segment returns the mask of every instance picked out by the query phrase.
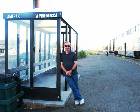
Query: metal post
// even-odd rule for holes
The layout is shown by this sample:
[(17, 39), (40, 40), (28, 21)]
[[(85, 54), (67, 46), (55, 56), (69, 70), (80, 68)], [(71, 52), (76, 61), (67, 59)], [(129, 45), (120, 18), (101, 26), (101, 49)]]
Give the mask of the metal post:
[(20, 26), (21, 25), (17, 24), (17, 67), (19, 67), (20, 63), (20, 57), (19, 59), (20, 49)]
[(71, 44), (71, 28), (69, 26), (69, 33), (68, 31), (69, 37), (69, 41)]
[(113, 39), (113, 52), (115, 49), (115, 39)]
[[(68, 34), (69, 36), (69, 41), (71, 44), (71, 28), (69, 27), (68, 26), (69, 30)], [(71, 51), (71, 48), (70, 49)]]
[[(41, 51), (41, 36), (42, 32), (40, 32), (39, 39), (39, 62), (41, 62), (41, 54), (42, 56)], [(39, 65), (39, 70), (41, 70), (41, 65)]]
[(110, 42), (109, 51), (111, 51), (111, 39)]
[[(28, 64), (28, 58), (29, 60), (28, 55), (28, 27), (26, 27), (26, 67)], [(28, 75), (28, 68), (26, 71), (26, 75)]]
[(66, 23), (66, 29), (65, 33), (66, 31), (66, 36), (65, 41), (67, 41), (68, 35), (67, 37), (68, 33), (68, 25)]
[(57, 76), (56, 85), (57, 89), (58, 99), (61, 100), (61, 76), (60, 69), (61, 71), (60, 62), (60, 52), (61, 54), (60, 49), (60, 37), (61, 31), (60, 33), (61, 23), (61, 19), (58, 19), (57, 22), (57, 58), (56, 56), (57, 60), (56, 58), (57, 62)]
[[(51, 38), (51, 34), (49, 33), (48, 46), (48, 61), (50, 58), (50, 44)], [(50, 66), (50, 62), (49, 61), (48, 66)]]
[(64, 35), (66, 34), (63, 34), (63, 41), (62, 46), (63, 48), (62, 52), (64, 52)]
[[(67, 41), (67, 37), (68, 33), (67, 34), (68, 30), (68, 25), (66, 23), (66, 27), (65, 31), (66, 29), (65, 33), (66, 31), (65, 36), (65, 41)], [(65, 86), (64, 90), (67, 91), (68, 85), (65, 77)]]
[(34, 79), (33, 81), (33, 76), (35, 69), (34, 63), (35, 61), (35, 52), (34, 39), (34, 20), (30, 20), (30, 87), (33, 87), (33, 83)]
[(76, 33), (76, 55), (78, 59), (78, 33)]
[(124, 43), (125, 55), (126, 57), (126, 43)]
[[(46, 59), (46, 32), (44, 35), (44, 62)], [(44, 63), (44, 68), (46, 68), (46, 63)]]
[(5, 74), (9, 73), (8, 72), (8, 20), (5, 19)]

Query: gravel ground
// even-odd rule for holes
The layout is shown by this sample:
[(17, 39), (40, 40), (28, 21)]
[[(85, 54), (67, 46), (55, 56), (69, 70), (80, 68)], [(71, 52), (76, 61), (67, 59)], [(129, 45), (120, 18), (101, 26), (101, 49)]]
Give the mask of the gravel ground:
[(96, 55), (94, 56), (90, 56), (84, 59), (80, 59), (79, 61), (78, 68), (79, 73), (81, 76), (79, 80), (79, 85), (81, 92), (81, 93), (85, 99), (85, 104), (81, 106), (76, 106), (75, 107), (74, 102), (72, 94), (69, 100), (64, 108), (48, 108), (41, 110), (29, 110), (25, 112), (140, 112), (140, 65), (135, 64), (118, 57), (101, 55)]

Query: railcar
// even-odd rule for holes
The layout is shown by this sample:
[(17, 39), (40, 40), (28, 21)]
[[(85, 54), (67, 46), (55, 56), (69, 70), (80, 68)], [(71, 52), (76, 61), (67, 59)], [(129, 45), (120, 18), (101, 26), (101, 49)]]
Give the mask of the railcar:
[(139, 24), (134, 27), (119, 35), (115, 38), (114, 37), (114, 42), (113, 47), (114, 45), (114, 51), (113, 49), (114, 53), (115, 53), (122, 56), (137, 58), (140, 58), (140, 26)]

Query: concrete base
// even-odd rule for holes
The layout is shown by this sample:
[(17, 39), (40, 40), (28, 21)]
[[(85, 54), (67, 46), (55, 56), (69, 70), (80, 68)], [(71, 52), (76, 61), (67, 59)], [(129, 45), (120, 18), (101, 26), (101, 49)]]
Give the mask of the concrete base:
[[(25, 99), (23, 100), (25, 105), (25, 109), (42, 109), (48, 107), (65, 107), (65, 105), (68, 100), (70, 96), (72, 91), (71, 90), (69, 87), (67, 91), (62, 90), (64, 89), (64, 85), (65, 79), (62, 75), (61, 80), (61, 88), (63, 88), (61, 91), (61, 101), (51, 101), (41, 100), (37, 100)], [(51, 81), (52, 79), (45, 81), (42, 82), (50, 82), (48, 85), (53, 85), (52, 81)], [(78, 78), (80, 78), (80, 74), (78, 74)], [(53, 78), (52, 75), (51, 78)], [(41, 84), (44, 85), (46, 84)]]
[(41, 109), (39, 108), (43, 109), (41, 108), (52, 107), (65, 107), (65, 105), (69, 98), (71, 94), (71, 89), (67, 90), (69, 91), (62, 91), (61, 94), (61, 101), (52, 101), (38, 100), (25, 99), (23, 100), (25, 105), (25, 109)]

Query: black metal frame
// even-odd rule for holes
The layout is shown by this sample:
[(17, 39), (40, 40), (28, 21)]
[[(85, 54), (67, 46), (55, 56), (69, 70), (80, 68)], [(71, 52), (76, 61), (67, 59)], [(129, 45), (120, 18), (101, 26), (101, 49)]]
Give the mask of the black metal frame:
[[(26, 87), (24, 86), (22, 87), (25, 92), (25, 98), (33, 99), (37, 99), (56, 100), (61, 100), (61, 77), (60, 58), (60, 52), (61, 54), (60, 45), (60, 37), (62, 33), (63, 35), (63, 43), (64, 45), (64, 41), (71, 41), (71, 29), (72, 31), (73, 29), (77, 36), (75, 42), (76, 40), (76, 52), (77, 54), (78, 46), (78, 34), (62, 17), (62, 12), (29, 12), (25, 13), (4, 13), (3, 16), (5, 20), (5, 73), (8, 73), (9, 69), (8, 71), (8, 21), (11, 20), (29, 20), (30, 22), (30, 61), (30, 87)], [(33, 79), (34, 80), (33, 74), (35, 71), (34, 63), (35, 63), (35, 52), (34, 27), (34, 20), (57, 20), (57, 54), (56, 58), (57, 62), (57, 75), (56, 84), (56, 88), (37, 87), (34, 87)], [(17, 68), (19, 65), (19, 44), (18, 33), (17, 36)], [(26, 64), (28, 64), (28, 39), (26, 39), (26, 54), (27, 58), (26, 60)], [(61, 32), (61, 28), (63, 28), (63, 27), (61, 25), (61, 20), (66, 26), (64, 27), (65, 29), (66, 28), (65, 32)], [(28, 67), (24, 70), (26, 70), (26, 73), (28, 73)], [(65, 85), (65, 90), (67, 90), (67, 85)], [(17, 69), (18, 72), (23, 69)], [(43, 93), (47, 92), (46, 93), (48, 94), (41, 94)], [(48, 43), (48, 44), (50, 48), (50, 43)], [(48, 53), (48, 59), (50, 56), (49, 55)], [(45, 46), (47, 44), (44, 44), (44, 48)], [(69, 36), (69, 40), (68, 39), (68, 34)], [(65, 38), (64, 40), (64, 36), (65, 34)], [(64, 52), (64, 47), (63, 50)], [(45, 59), (45, 54), (44, 57)], [(39, 57), (41, 57), (40, 55)], [(50, 40), (50, 37), (49, 38)], [(45, 64), (44, 65), (45, 67)]]

